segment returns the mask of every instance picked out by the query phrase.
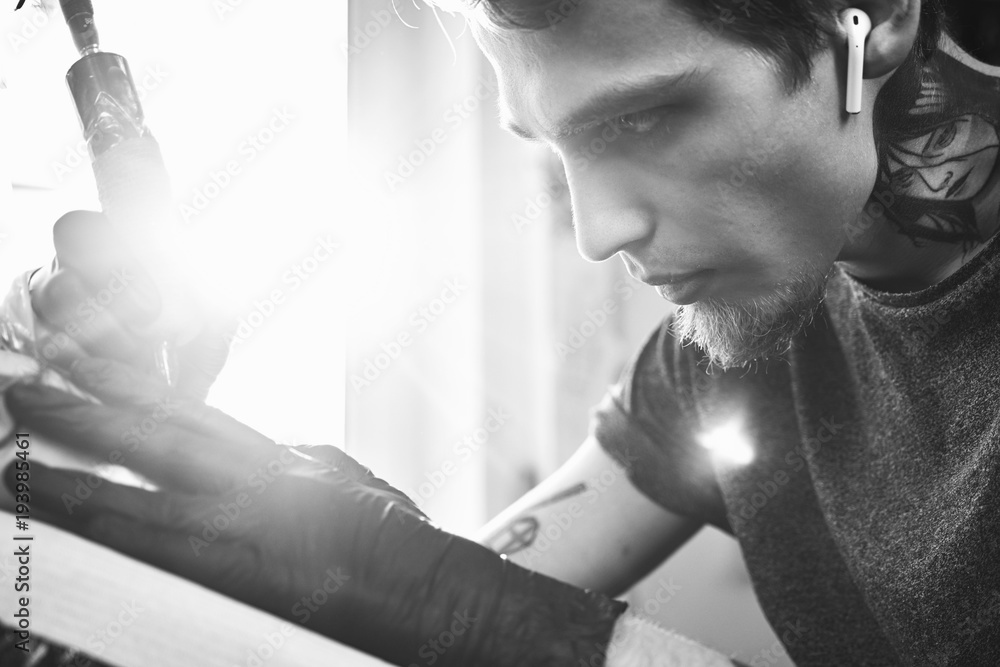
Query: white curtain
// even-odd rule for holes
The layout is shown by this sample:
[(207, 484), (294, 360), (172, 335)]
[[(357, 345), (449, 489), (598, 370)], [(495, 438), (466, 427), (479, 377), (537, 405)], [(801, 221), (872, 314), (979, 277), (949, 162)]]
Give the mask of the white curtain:
[(509, 220), (515, 203), (539, 182), (538, 153), (501, 133), (496, 124), (496, 88), (493, 75), (460, 19), (407, 2), (351, 1), (349, 38), (351, 162), (357, 176), (354, 201), (357, 260), (347, 369), (348, 443), (350, 453), (409, 494), (436, 522), (467, 535), (538, 478), (540, 466), (555, 464), (551, 377), (543, 360), (550, 284), (545, 235), (519, 236)]

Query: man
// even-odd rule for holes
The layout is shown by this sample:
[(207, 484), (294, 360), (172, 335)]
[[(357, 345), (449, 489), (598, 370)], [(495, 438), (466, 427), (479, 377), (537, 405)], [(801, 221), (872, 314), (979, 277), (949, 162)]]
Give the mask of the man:
[[(997, 522), (997, 347), (997, 232), (1000, 180), (997, 158), (1000, 117), (1000, 70), (977, 63), (944, 37), (932, 54), (934, 6), (903, 2), (866, 5), (874, 23), (865, 51), (866, 107), (857, 118), (843, 114), (844, 51), (832, 48), (789, 5), (692, 3), (585, 4), (565, 16), (552, 12), (508, 18), (539, 30), (480, 29), (479, 39), (500, 77), (502, 114), (515, 132), (547, 141), (563, 157), (573, 201), (578, 244), (582, 255), (597, 262), (618, 253), (633, 274), (681, 307), (654, 333), (594, 415), (592, 437), (565, 467), (488, 526), (483, 537), (514, 560), (566, 581), (610, 592), (623, 591), (706, 522), (738, 537), (763, 609), (796, 664), (994, 664), (1000, 653)], [(620, 485), (593, 504), (582, 501), (611, 457), (626, 466), (635, 488)], [(588, 509), (558, 540), (540, 546), (515, 534), (541, 535), (575, 504)], [(752, 464), (738, 465), (705, 449), (718, 429), (727, 436), (721, 446), (748, 445), (756, 455)], [(598, 137), (608, 146), (586, 164), (573, 158)], [(675, 10), (699, 17), (692, 22), (666, 20)], [(810, 71), (800, 55), (812, 52)]]
[[(877, 0), (862, 3), (874, 26), (865, 44), (863, 107), (856, 117), (844, 112), (846, 45), (837, 20), (846, 3), (685, 0), (585, 0), (559, 3), (483, 0), (468, 10), (477, 41), (498, 73), (503, 121), (513, 132), (547, 143), (564, 159), (580, 252), (596, 262), (619, 254), (634, 275), (680, 307), (648, 340), (594, 415), (591, 436), (563, 468), (489, 525), (482, 541), (508, 554), (507, 560), (432, 528), (404, 498), (334, 450), (318, 450), (305, 462), (219, 414), (189, 404), (138, 450), (134, 467), (165, 487), (156, 495), (106, 484), (69, 528), (285, 616), (334, 561), (353, 574), (345, 595), (311, 617), (311, 627), (402, 664), (492, 665), (577, 664), (635, 665), (726, 664), (725, 657), (667, 633), (599, 593), (618, 594), (671, 552), (708, 522), (738, 538), (762, 607), (792, 658), (800, 665), (995, 664), (1000, 659), (998, 447), (1000, 283), (998, 134), (1000, 69), (976, 62), (940, 31), (934, 2)], [(24, 423), (102, 454), (163, 390), (121, 367), (95, 362), (77, 364), (75, 378), (109, 405), (96, 407), (41, 388), (10, 391), (7, 405)], [(230, 535), (204, 547), (193, 542), (201, 524), (277, 459), (270, 483)], [(538, 533), (592, 490), (589, 480), (617, 462), (628, 469), (628, 482), (603, 490), (548, 549), (511, 536), (526, 524)], [(39, 497), (58, 517), (60, 493), (73, 477), (41, 469), (33, 477)], [(428, 648), (448, 623), (462, 619), (447, 650)], [(603, 149), (584, 163), (578, 152), (600, 140)], [(753, 453), (737, 462), (725, 452)], [(528, 574), (517, 562), (553, 578)]]

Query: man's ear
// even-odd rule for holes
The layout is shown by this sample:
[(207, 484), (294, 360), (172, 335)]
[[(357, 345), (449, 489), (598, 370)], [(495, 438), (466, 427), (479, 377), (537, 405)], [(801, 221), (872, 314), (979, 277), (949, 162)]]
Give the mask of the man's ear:
[(868, 14), (872, 22), (872, 29), (865, 43), (864, 79), (878, 78), (888, 74), (901, 65), (909, 54), (918, 35), (921, 13), (921, 0), (858, 0), (848, 5), (863, 10)]

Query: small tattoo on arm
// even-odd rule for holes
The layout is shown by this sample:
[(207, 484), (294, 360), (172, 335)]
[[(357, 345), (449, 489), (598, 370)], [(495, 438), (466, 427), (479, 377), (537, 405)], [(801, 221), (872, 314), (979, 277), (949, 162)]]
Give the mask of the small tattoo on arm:
[[(529, 515), (519, 517), (507, 525), (487, 540), (491, 546), (492, 550), (501, 554), (511, 555), (527, 549), (533, 545), (538, 536), (540, 523), (536, 517)], [(531, 506), (526, 511), (536, 510), (575, 496), (585, 492), (587, 488), (586, 483), (580, 483), (569, 488)]]
[(499, 553), (509, 555), (517, 553), (530, 547), (536, 541), (540, 522), (532, 516), (518, 518), (506, 527), (493, 539), (504, 538), (504, 542), (494, 546), (493, 550)]
[(583, 493), (587, 487), (585, 483), (580, 483), (576, 485), (532, 506), (528, 509), (536, 509), (547, 506), (566, 499)]

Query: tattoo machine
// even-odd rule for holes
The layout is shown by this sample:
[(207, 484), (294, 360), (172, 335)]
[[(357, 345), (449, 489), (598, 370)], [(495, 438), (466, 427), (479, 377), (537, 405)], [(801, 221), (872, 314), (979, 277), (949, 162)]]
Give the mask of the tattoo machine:
[(63, 13), (81, 58), (67, 71), (66, 80), (76, 108), (90, 156), (103, 211), (156, 285), (161, 307), (157, 319), (138, 333), (161, 341), (155, 362), (160, 373), (171, 383), (175, 380), (176, 359), (173, 350), (194, 338), (202, 329), (191, 306), (191, 289), (177, 270), (176, 263), (180, 259), (176, 237), (179, 225), (172, 199), (170, 182), (158, 143), (146, 126), (144, 114), (128, 63), (123, 56), (101, 51), (92, 0), (60, 0)]

